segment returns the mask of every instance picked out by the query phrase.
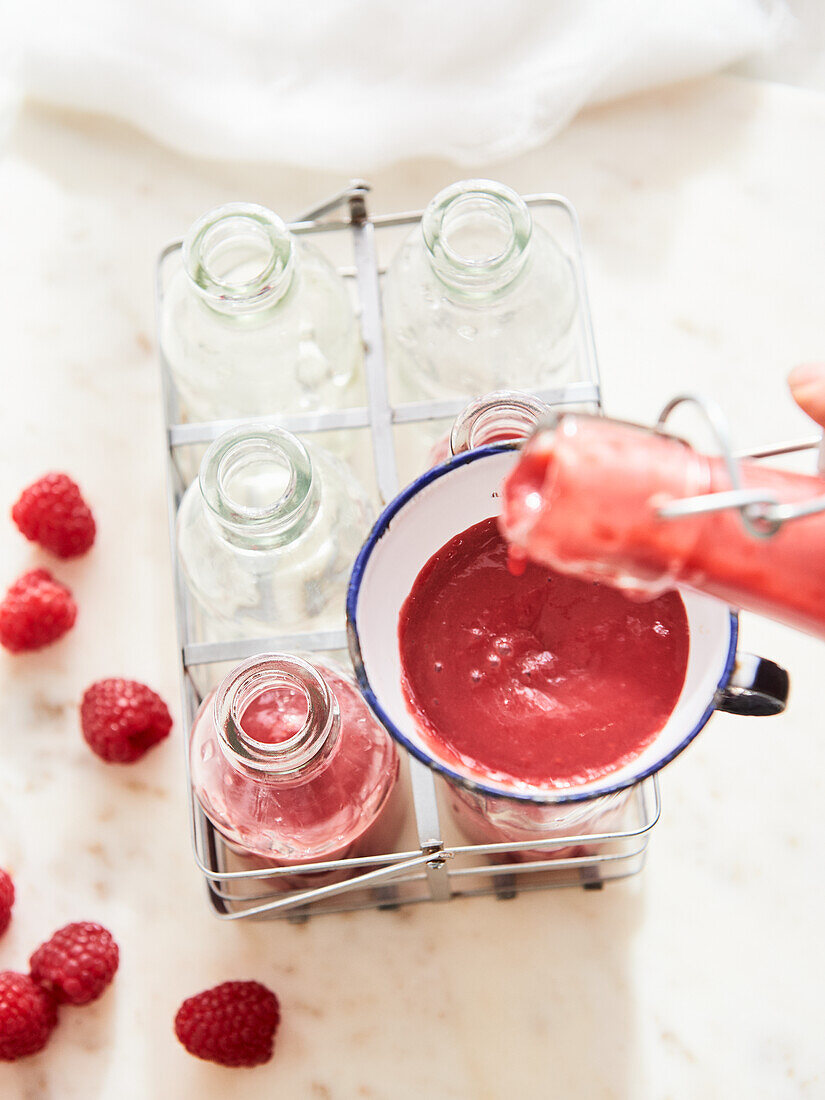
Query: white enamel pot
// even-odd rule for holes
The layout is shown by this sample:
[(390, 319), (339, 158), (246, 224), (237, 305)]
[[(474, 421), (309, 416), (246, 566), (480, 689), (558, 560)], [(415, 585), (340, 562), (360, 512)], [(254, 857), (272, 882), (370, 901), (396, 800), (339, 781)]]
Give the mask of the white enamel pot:
[(398, 630), (399, 611), (423, 565), (451, 538), (482, 520), (499, 514), (499, 485), (517, 461), (514, 446), (489, 446), (460, 455), (422, 475), (384, 509), (354, 564), (347, 601), (349, 647), (360, 689), (377, 717), (408, 752), (455, 783), (479, 794), (543, 803), (581, 802), (629, 787), (662, 768), (692, 742), (716, 709), (747, 715), (776, 714), (785, 708), (789, 686), (787, 673), (772, 662), (746, 654), (737, 654), (738, 618), (724, 602), (687, 590), (680, 591), (687, 613), (690, 641), (685, 681), (676, 706), (659, 734), (636, 758), (610, 774), (580, 786), (568, 788), (513, 787), (441, 757), (422, 735), (408, 710), (402, 690)]

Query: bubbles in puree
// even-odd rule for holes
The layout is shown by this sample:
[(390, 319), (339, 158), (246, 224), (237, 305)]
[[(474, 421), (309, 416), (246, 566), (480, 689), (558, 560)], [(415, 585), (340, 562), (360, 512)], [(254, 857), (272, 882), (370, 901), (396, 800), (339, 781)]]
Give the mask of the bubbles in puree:
[(632, 601), (614, 588), (568, 576), (524, 560), (508, 570), (508, 548), (493, 517), (471, 527), (444, 545), (420, 571), (399, 616), (399, 640), (405, 696), (424, 737), (442, 757), (504, 782), (555, 787), (577, 786), (608, 774), (639, 754), (660, 731), (678, 700), (684, 681), (690, 643), (685, 609), (679, 593), (671, 592), (647, 602)]

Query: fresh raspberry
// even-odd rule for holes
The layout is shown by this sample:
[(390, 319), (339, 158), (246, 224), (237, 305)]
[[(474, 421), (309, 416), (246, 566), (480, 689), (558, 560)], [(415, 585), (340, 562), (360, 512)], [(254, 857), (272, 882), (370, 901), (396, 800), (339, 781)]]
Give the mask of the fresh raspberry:
[(69, 589), (55, 580), (46, 569), (35, 569), (24, 574), (10, 586), (0, 606), (0, 644), (13, 653), (39, 649), (59, 639), (74, 625), (78, 609)]
[(94, 519), (75, 482), (64, 473), (49, 473), (25, 489), (12, 508), (12, 518), (23, 535), (61, 558), (71, 558), (85, 553), (93, 544), (96, 531)]
[(147, 686), (135, 681), (112, 678), (96, 682), (87, 689), (82, 699), (80, 713), (83, 736), (94, 752), (108, 763), (131, 763), (137, 761), (151, 748), (167, 736), (172, 726), (172, 719), (164, 701)]
[(13, 882), (9, 874), (4, 870), (0, 868), (0, 937), (6, 930), (10, 922), (13, 903), (14, 903), (15, 893)]
[(30, 976), (59, 1003), (84, 1005), (98, 998), (110, 983), (118, 967), (119, 955), (118, 947), (108, 930), (95, 923), (81, 922), (70, 924), (61, 929), (35, 951), (30, 960)]
[(280, 1020), (280, 1009), (277, 997), (262, 984), (252, 981), (228, 981), (183, 1001), (175, 1017), (175, 1034), (188, 1052), (202, 1059), (230, 1067), (253, 1066), (267, 1062), (272, 1056), (274, 1035)]
[(9, 971), (0, 972), (0, 1061), (13, 1061), (38, 1052), (45, 1046), (57, 1022), (57, 1011), (54, 999), (27, 975)]

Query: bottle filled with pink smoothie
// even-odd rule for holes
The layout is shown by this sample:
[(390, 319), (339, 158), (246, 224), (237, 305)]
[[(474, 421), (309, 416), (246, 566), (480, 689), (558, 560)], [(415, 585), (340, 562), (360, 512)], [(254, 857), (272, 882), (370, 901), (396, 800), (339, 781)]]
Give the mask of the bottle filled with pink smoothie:
[[(250, 659), (234, 669), (200, 707), (191, 733), (190, 760), (193, 788), (201, 807), (235, 853), (252, 858), (257, 866), (287, 866), (392, 852), (404, 811), (398, 788), (399, 756), (391, 738), (372, 715), (349, 677), (330, 663), (284, 654), (269, 654)], [(279, 879), (286, 886), (319, 886), (316, 875), (300, 882), (297, 875)]]
[[(825, 513), (806, 515), (756, 537), (746, 529), (737, 510), (730, 508), (710, 513), (667, 515), (668, 506), (683, 500), (731, 490), (730, 476), (722, 458), (700, 454), (679, 439), (606, 418), (565, 412), (552, 427), (542, 428), (524, 446), (519, 463), (503, 483), (500, 529), (511, 546), (511, 554), (587, 580), (605, 581), (635, 596), (653, 596), (681, 584), (718, 598), (735, 607), (759, 613), (825, 638)], [(741, 488), (759, 490), (762, 500), (781, 506), (813, 501), (825, 493), (825, 480), (770, 468), (748, 461), (739, 463)]]
[(544, 804), (519, 802), (511, 798), (488, 795), (454, 784), (447, 784), (448, 804), (453, 818), (470, 841), (477, 844), (535, 843), (578, 836), (582, 838), (579, 842), (551, 847), (521, 849), (495, 858), (514, 863), (562, 859), (574, 859), (592, 854), (600, 849), (586, 842), (587, 837), (600, 834), (609, 834), (626, 828), (630, 818), (633, 787), (596, 798), (572, 804)]

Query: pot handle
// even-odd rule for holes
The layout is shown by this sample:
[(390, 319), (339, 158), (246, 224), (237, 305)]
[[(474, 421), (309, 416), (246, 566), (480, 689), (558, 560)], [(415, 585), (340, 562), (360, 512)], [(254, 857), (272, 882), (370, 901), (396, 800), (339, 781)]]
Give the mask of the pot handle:
[(769, 660), (747, 653), (739, 653), (736, 658), (735, 666), (726, 686), (717, 692), (715, 705), (717, 710), (740, 715), (753, 716), (779, 715), (786, 708), (789, 692), (789, 676), (786, 670)]

